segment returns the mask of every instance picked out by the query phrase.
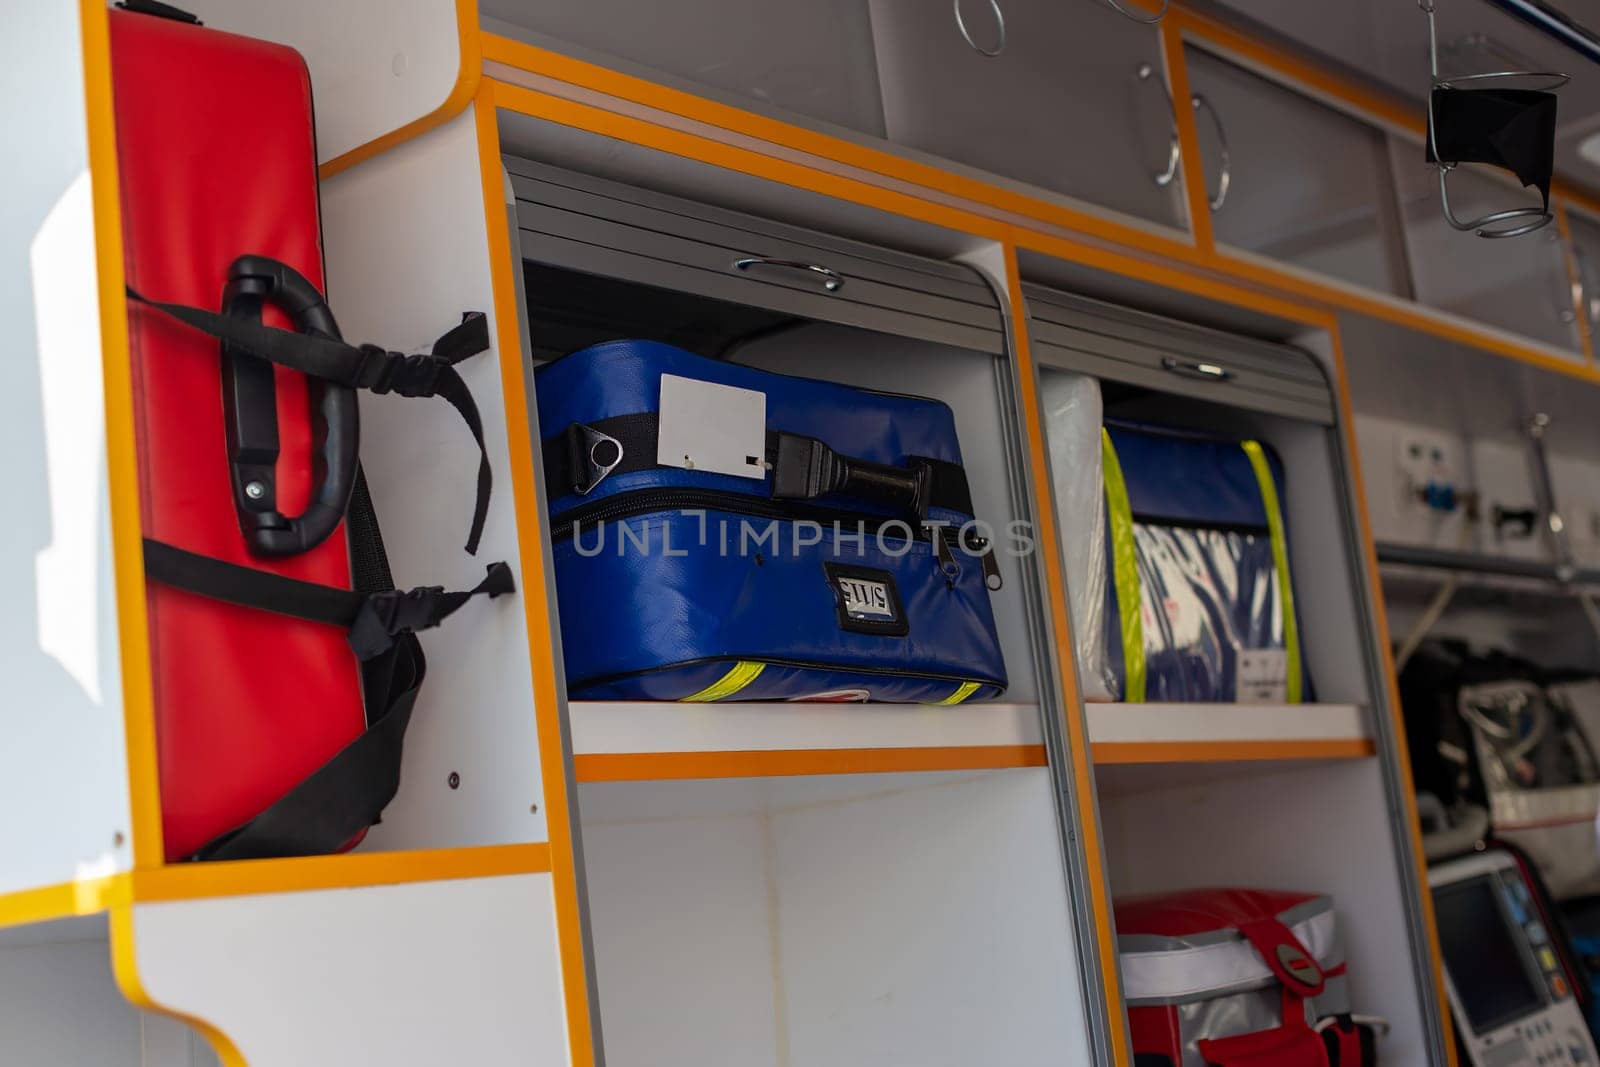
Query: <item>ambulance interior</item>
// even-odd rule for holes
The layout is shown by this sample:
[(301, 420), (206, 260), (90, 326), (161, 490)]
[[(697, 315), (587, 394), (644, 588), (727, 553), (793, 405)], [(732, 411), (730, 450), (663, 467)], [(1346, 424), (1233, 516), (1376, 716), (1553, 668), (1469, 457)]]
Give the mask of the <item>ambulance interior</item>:
[[(518, 1062), (579, 1067), (969, 1067), (999, 1063), (1178, 1067), (1515, 1067), (1600, 1061), (1600, 0), (884, 0), (529, 3), (525, 0), (194, 1), (199, 26), (145, 0), (40, 17), (30, 77), (70, 69), (72, 99), (38, 113), (0, 101), (17, 129), (67, 128), (36, 161), (79, 176), (46, 225), (0, 223), (0, 288), (33, 294), (38, 327), (16, 424), (42, 518), (27, 527), (41, 600), (18, 608), (19, 693), (47, 703), (62, 672), (93, 658), (104, 689), (0, 744), (0, 804), (76, 814), (0, 832), (0, 1065), (187, 1067), (242, 1064)], [(165, 377), (155, 313), (121, 295), (150, 269), (140, 203), (108, 195), (136, 165), (178, 187), (192, 159), (126, 159), (129, 124), (163, 120), (117, 110), (106, 17), (172, 20), (201, 47), (291, 46), (308, 64), (316, 213), (262, 238), (313, 247), (345, 352), (421, 367), (434, 337), (484, 312), (482, 349), (450, 363), (473, 410), (359, 380), (360, 464), (396, 588), (368, 589), (354, 511), (338, 534), (360, 612), (469, 589), (503, 560), (516, 591), (385, 622), (389, 642), (415, 637), (429, 662), (382, 805), (333, 845), (207, 858), (162, 849), (184, 808), (161, 780), (186, 760), (268, 762), (187, 748), (162, 687), (182, 658), (152, 634), (171, 582), (147, 563), (170, 502), (208, 489), (150, 464), (151, 426), (197, 396), (233, 404), (235, 379)], [(628, 572), (629, 542), (602, 517), (679, 522), (703, 492), (789, 525), (815, 513), (926, 521), (958, 483), (979, 535), (907, 533), (918, 568), (794, 542), (798, 587), (740, 540), (741, 586), (711, 541), (661, 547), (685, 566)], [(286, 403), (276, 391), (273, 478), (315, 486), (330, 427)], [(779, 428), (767, 414), (817, 382), (839, 387), (876, 459), (828, 445), (829, 422)], [(647, 447), (666, 437), (669, 376), (696, 386), (694, 446), (642, 456), (605, 420), (643, 418)], [(274, 391), (310, 373), (219, 334), (219, 367), (255, 357)], [(460, 547), (480, 449), (494, 485), (478, 552)], [(353, 639), (296, 661), (328, 656), (361, 698), (380, 689)], [(806, 493), (780, 492), (779, 464), (797, 436), (813, 441)], [(601, 347), (624, 368), (573, 390), (557, 373)], [(953, 462), (901, 445), (946, 414)], [(697, 646), (696, 617), (770, 645)], [(182, 221), (228, 215), (197, 194), (159, 207)], [(105, 408), (62, 407), (68, 365)], [(602, 420), (569, 414), (609, 406), (633, 374), (650, 385)], [(238, 559), (278, 580), (310, 574), (258, 552)], [(183, 597), (259, 608), (223, 581)], [(228, 544), (248, 486), (223, 484)], [(611, 640), (644, 667), (596, 672)], [(287, 159), (287, 134), (266, 130), (251, 149)], [(660, 588), (619, 592), (617, 573), (655, 574)], [(745, 484), (722, 482), (724, 452), (745, 457)], [(313, 721), (322, 698), (308, 694), (285, 722)], [(63, 583), (70, 555), (94, 585)]]

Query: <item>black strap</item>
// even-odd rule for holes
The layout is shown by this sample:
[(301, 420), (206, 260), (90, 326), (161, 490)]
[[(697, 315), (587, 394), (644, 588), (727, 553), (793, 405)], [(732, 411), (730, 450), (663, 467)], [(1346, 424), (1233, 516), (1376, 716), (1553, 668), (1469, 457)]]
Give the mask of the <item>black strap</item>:
[[(541, 443), (547, 499), (554, 500), (597, 484), (596, 479), (647, 470), (674, 469), (657, 463), (658, 413), (648, 412), (609, 417), (584, 424), (574, 423)], [(930, 479), (927, 505), (967, 515), (975, 515), (968, 481), (962, 465), (926, 457), (908, 456), (907, 463), (927, 467)], [(777, 459), (782, 431), (767, 431), (764, 458), (771, 464)], [(604, 443), (604, 438), (610, 438), (616, 446)], [(621, 457), (615, 457), (614, 448), (620, 448)], [(609, 466), (603, 476), (599, 472)]]
[[(386, 651), (361, 663), (363, 696), (367, 714), (367, 730), (257, 817), (211, 840), (190, 858), (198, 860), (229, 860), (331, 854), (343, 849), (359, 834), (377, 822), (399, 788), (404, 738), (427, 667), (420, 643), (411, 632), (398, 633)], [(364, 474), (358, 471), (347, 518), (355, 591), (331, 590), (364, 601), (392, 590), (392, 578)], [(331, 603), (333, 599), (301, 590), (297, 608)], [(485, 586), (503, 581), (509, 591), (509, 570), (501, 580), (494, 577), (496, 565), (479, 589), (497, 595)], [(173, 555), (158, 550), (153, 556), (172, 562)], [(147, 568), (151, 559), (151, 542), (146, 542)]]
[(1435, 87), (1431, 96), (1432, 129), (1426, 152), (1428, 162), (1435, 162), (1433, 146), (1436, 141), (1439, 155), (1445, 163), (1472, 162), (1493, 165), (1513, 172), (1523, 185), (1538, 187), (1547, 211), (1553, 172), (1557, 106), (1557, 95), (1544, 91), (1488, 88), (1469, 89)]
[(235, 860), (333, 854), (345, 848), (355, 837), (380, 821), (382, 813), (399, 789), (404, 737), (427, 669), (418, 638), (407, 633), (398, 639), (390, 652), (363, 666), (363, 690), (368, 712), (368, 729), (254, 819), (211, 840), (190, 858), (196, 860)]
[(127, 286), (128, 298), (259, 358), (312, 377), (381, 394), (392, 392), (404, 397), (441, 397), (455, 408), (469, 428), (480, 451), (476, 501), (466, 551), (476, 554), (487, 514), (492, 478), (480, 414), (470, 393), (453, 365), (490, 347), (487, 319), (481, 312), (466, 312), (461, 323), (438, 339), (427, 354), (408, 354), (389, 351), (372, 344), (354, 346), (327, 336), (293, 332), (191, 306), (153, 301)]
[(148, 538), (144, 542), (146, 575), (156, 582), (212, 599), (348, 629), (352, 649), (363, 663), (390, 650), (400, 635), (435, 627), (478, 594), (494, 598), (515, 590), (512, 572), (504, 561), (489, 565), (485, 578), (471, 590), (447, 592), (441, 585), (401, 591), (393, 589), (364, 593), (302, 581), (194, 553)]

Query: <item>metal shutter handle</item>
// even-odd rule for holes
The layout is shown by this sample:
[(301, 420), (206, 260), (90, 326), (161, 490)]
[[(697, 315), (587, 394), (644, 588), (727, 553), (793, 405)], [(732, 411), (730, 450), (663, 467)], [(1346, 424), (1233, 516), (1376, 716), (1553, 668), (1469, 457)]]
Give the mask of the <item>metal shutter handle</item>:
[(802, 261), (765, 257), (745, 257), (735, 261), (733, 266), (742, 272), (747, 272), (751, 266), (770, 266), (808, 272), (823, 278), (823, 288), (830, 292), (835, 292), (842, 288), (845, 279), (835, 271), (823, 266)]
[(1163, 369), (1181, 376), (1208, 382), (1222, 382), (1229, 381), (1236, 377), (1234, 372), (1218, 364), (1201, 361), (1182, 360), (1166, 355), (1161, 362)]
[(953, 0), (953, 8), (957, 27), (968, 45), (980, 55), (991, 58), (999, 56), (1006, 49), (1007, 39), (1007, 31), (1003, 12), (997, 0), (989, 0), (989, 5), (994, 15), (998, 33), (998, 42), (993, 50), (986, 49), (977, 44), (966, 25), (961, 9), (961, 0)]

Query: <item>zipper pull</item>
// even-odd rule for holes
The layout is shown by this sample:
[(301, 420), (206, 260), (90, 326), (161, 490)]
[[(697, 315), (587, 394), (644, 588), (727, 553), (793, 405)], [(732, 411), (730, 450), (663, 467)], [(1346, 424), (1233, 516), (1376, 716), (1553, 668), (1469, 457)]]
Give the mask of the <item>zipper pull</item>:
[(986, 587), (992, 591), (997, 591), (1003, 586), (1003, 581), (994, 552), (993, 546), (989, 539), (979, 535), (969, 529), (963, 546), (968, 555), (977, 556), (983, 569)]
[(948, 586), (953, 587), (961, 572), (961, 568), (955, 557), (943, 526), (932, 526), (932, 536), (939, 568), (944, 575)]

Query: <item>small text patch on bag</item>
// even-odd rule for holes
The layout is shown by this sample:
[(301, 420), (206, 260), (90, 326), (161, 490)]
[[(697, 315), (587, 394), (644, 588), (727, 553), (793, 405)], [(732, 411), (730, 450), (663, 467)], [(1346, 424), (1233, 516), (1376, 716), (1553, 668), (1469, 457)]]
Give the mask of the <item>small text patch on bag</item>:
[(836, 599), (840, 626), (846, 630), (892, 636), (904, 636), (908, 629), (893, 576), (888, 571), (826, 562), (823, 567)]
[(1236, 696), (1239, 703), (1285, 703), (1288, 695), (1288, 655), (1283, 648), (1240, 648), (1237, 652)]

